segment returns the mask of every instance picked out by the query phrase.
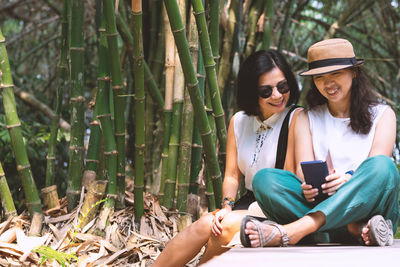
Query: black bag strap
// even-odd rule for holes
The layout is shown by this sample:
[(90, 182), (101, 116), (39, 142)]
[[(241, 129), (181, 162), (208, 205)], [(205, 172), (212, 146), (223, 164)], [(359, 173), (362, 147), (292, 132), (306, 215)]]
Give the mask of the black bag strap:
[(279, 136), (277, 149), (276, 160), (275, 168), (279, 169), (283, 169), (285, 161), (286, 156), (288, 139), (289, 123), (290, 116), (291, 112), (300, 106), (294, 105), (292, 105), (287, 114), (282, 124)]

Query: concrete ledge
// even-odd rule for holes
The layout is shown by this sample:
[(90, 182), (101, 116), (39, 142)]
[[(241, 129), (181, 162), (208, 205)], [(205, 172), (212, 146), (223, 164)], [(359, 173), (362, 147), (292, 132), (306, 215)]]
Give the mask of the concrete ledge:
[(312, 246), (297, 246), (266, 248), (234, 248), (227, 252), (219, 256), (214, 258), (202, 266), (206, 267), (241, 266), (249, 267), (264, 266), (301, 267), (299, 266), (338, 267), (345, 267), (349, 266), (356, 267), (360, 266), (365, 267), (372, 266), (376, 267), (395, 266), (399, 265), (400, 249), (400, 239), (396, 239), (393, 246), (385, 247), (353, 246), (345, 246), (338, 244), (324, 244)]

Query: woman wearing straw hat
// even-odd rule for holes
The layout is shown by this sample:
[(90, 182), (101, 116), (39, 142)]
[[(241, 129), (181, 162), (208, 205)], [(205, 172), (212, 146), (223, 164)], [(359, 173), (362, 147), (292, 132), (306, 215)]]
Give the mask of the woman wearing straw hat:
[[(295, 153), (298, 177), (289, 172), (271, 169), (263, 169), (256, 174), (253, 179), (254, 194), (262, 210), (272, 221), (264, 221), (248, 216), (243, 219), (241, 229), (241, 241), (244, 246), (254, 247), (267, 246), (284, 246), (297, 243), (305, 236), (315, 232), (328, 232), (332, 242), (358, 241), (366, 245), (386, 246), (393, 244), (393, 234), (396, 230), (399, 218), (398, 197), (400, 178), (397, 168), (391, 159), (396, 137), (396, 116), (389, 106), (379, 103), (368, 86), (365, 76), (360, 66), (364, 60), (356, 58), (351, 43), (343, 39), (330, 39), (313, 44), (308, 51), (308, 59), (309, 69), (299, 74), (312, 77), (311, 88), (306, 97), (310, 109), (300, 113), (295, 126)], [(304, 183), (303, 174), (300, 167), (300, 161), (320, 160), (327, 161), (330, 171), (322, 187), (323, 193), (329, 195), (327, 199), (317, 203), (318, 189)]]

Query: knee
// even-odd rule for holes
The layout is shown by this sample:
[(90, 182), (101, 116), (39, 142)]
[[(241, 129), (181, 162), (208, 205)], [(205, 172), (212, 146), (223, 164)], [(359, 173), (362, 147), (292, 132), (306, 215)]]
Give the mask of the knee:
[(398, 187), (400, 182), (400, 178), (398, 170), (392, 159), (384, 155), (378, 155), (369, 158), (364, 162), (371, 166), (371, 169), (368, 170), (369, 174), (374, 176), (380, 179), (375, 179), (381, 186), (383, 182), (384, 183), (391, 187)]
[(202, 235), (210, 234), (213, 221), (214, 215), (210, 213), (208, 213), (199, 218), (199, 219), (189, 226), (191, 229), (193, 233), (193, 235), (204, 236)]
[(276, 191), (280, 186), (281, 181), (279, 173), (280, 170), (270, 168), (266, 168), (259, 171), (255, 174), (253, 180), (252, 184), (253, 192), (257, 195), (262, 195), (267, 196), (271, 195), (271, 193)]
[(220, 238), (226, 243), (231, 241), (233, 237), (240, 229), (241, 222), (245, 214), (243, 213), (238, 214), (234, 212), (229, 212), (231, 213), (226, 214), (223, 220), (222, 221), (222, 230), (223, 228), (222, 234)]

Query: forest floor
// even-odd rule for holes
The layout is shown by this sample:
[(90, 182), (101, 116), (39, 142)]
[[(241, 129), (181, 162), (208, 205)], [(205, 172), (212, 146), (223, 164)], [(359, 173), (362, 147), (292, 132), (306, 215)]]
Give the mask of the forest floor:
[(326, 244), (298, 245), (285, 247), (255, 248), (234, 248), (202, 265), (202, 267), (219, 267), (223, 266), (238, 267), (249, 265), (250, 261), (252, 267), (276, 266), (285, 267), (299, 267), (322, 266), (327, 267), (350, 266), (359, 267), (394, 266), (398, 265), (398, 256), (400, 252), (400, 239), (395, 239), (394, 245), (385, 247), (376, 247), (356, 245), (347, 245), (334, 243)]
[[(191, 215), (181, 215), (176, 212), (171, 212), (160, 206), (156, 197), (150, 194), (146, 193), (144, 197), (145, 211), (141, 219), (140, 225), (135, 223), (132, 191), (127, 190), (125, 197), (125, 208), (114, 212), (108, 225), (102, 231), (98, 227), (99, 215), (81, 229), (79, 218), (80, 208), (82, 204), (82, 198), (77, 208), (70, 213), (67, 213), (67, 202), (65, 197), (60, 200), (60, 208), (52, 213), (44, 212), (41, 236), (29, 236), (31, 221), (26, 211), (17, 217), (12, 217), (0, 224), (0, 266), (142, 266), (151, 266), (168, 241), (180, 230), (192, 222)], [(201, 254), (200, 254), (186, 266), (195, 266)]]
[[(26, 211), (16, 217), (11, 217), (0, 224), (0, 266), (113, 266), (151, 266), (166, 244), (171, 239), (182, 229), (192, 222), (192, 216), (169, 211), (160, 205), (156, 197), (150, 193), (145, 193), (144, 200), (144, 213), (139, 224), (135, 222), (133, 202), (132, 183), (127, 180), (127, 190), (125, 196), (125, 208), (114, 211), (108, 225), (103, 228), (99, 228), (99, 222), (103, 220), (99, 214), (81, 229), (80, 213), (84, 197), (83, 193), (79, 205), (68, 214), (66, 197), (60, 200), (60, 208), (51, 212), (44, 211), (41, 236), (29, 236), (29, 231), (31, 227), (31, 220)], [(207, 212), (205, 198), (201, 198), (199, 209), (200, 214)], [(190, 267), (196, 266), (202, 254), (202, 250), (192, 261), (186, 265)], [(227, 255), (221, 260), (211, 261), (218, 266), (225, 260), (233, 260)], [(244, 251), (235, 249), (229, 255), (233, 256), (237, 255), (243, 256)], [(399, 230), (395, 237), (400, 238)]]

